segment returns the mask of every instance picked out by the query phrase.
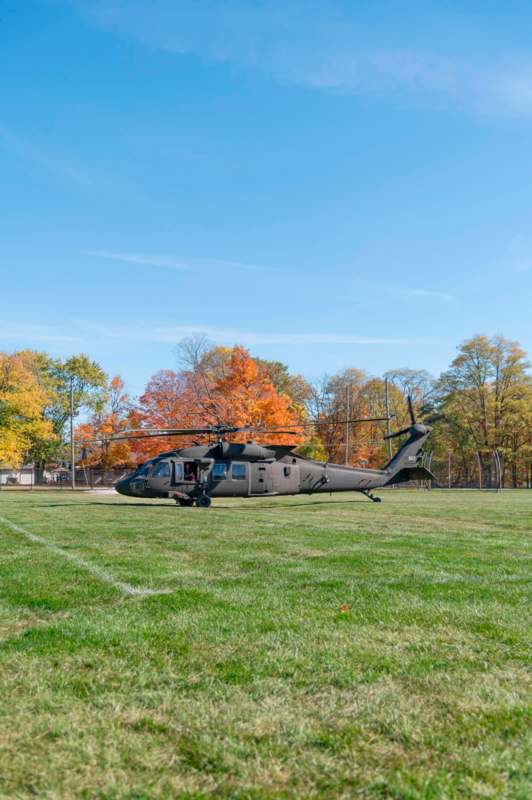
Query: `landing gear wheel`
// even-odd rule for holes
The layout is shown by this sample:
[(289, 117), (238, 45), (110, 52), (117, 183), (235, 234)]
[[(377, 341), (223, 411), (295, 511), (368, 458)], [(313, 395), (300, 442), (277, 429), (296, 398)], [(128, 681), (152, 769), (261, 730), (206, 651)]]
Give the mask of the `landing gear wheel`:
[(211, 498), (206, 494), (201, 494), (196, 500), (196, 504), (198, 507), (207, 508), (211, 506)]
[(378, 503), (382, 502), (382, 499), (379, 497), (374, 497), (372, 498), (374, 502)]
[(178, 502), (180, 506), (185, 507), (189, 507), (193, 506), (193, 500), (190, 498), (180, 498)]

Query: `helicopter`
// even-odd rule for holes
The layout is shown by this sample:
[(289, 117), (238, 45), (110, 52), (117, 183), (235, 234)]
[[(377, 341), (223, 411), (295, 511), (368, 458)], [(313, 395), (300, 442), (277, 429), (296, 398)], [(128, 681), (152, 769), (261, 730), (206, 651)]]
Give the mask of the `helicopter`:
[[(236, 427), (222, 424), (201, 428), (179, 429), (141, 429), (125, 431), (110, 437), (107, 441), (160, 437), (207, 435), (216, 439), (214, 443), (182, 448), (161, 453), (144, 463), (131, 474), (114, 484), (116, 491), (122, 495), (138, 498), (171, 498), (180, 506), (210, 507), (213, 498), (226, 497), (267, 497), (286, 495), (346, 492), (358, 491), (374, 502), (381, 502), (381, 498), (371, 492), (375, 489), (414, 480), (436, 481), (435, 477), (421, 462), (423, 445), (432, 430), (430, 426), (416, 421), (411, 398), (407, 397), (411, 424), (407, 428), (385, 435), (384, 439), (391, 439), (408, 434), (408, 438), (382, 470), (321, 462), (297, 455), (295, 445), (259, 444), (251, 439), (245, 443), (229, 442), (226, 437), (236, 433), (284, 434), (297, 435), (296, 431), (285, 428), (262, 428), (255, 426)], [(343, 421), (342, 422), (370, 422), (390, 419), (387, 416)], [(289, 427), (306, 427), (308, 423)]]

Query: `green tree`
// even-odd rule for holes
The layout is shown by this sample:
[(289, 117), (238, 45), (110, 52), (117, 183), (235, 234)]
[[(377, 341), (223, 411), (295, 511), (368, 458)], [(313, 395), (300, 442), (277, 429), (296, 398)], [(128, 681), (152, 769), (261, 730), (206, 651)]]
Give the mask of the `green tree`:
[(108, 394), (108, 382), (107, 375), (97, 363), (84, 354), (75, 355), (63, 360), (52, 357), (44, 352), (25, 350), (18, 354), (24, 361), (32, 372), (38, 385), (45, 391), (48, 399), (43, 411), (43, 418), (50, 422), (54, 434), (54, 438), (35, 441), (31, 455), (39, 463), (64, 456), (64, 445), (68, 436), (67, 425), (70, 415), (71, 390), (72, 388), (74, 417), (83, 411), (96, 413), (103, 408)]
[(305, 405), (309, 398), (311, 393), (311, 386), (301, 374), (291, 374), (287, 365), (279, 361), (255, 358), (255, 362), (265, 371), (273, 385), (277, 393), (287, 395), (291, 398), (292, 404), (292, 409), (302, 416), (305, 416)]
[(449, 370), (442, 374), (438, 385), (440, 407), (445, 416), (445, 422), (440, 426), (439, 438), (447, 442), (450, 449), (459, 450), (464, 461), (479, 456), (484, 486), (493, 483), (493, 450), (497, 448), (503, 457), (505, 477), (511, 473), (513, 485), (517, 485), (521, 473), (530, 454), (531, 378), (527, 371), (530, 365), (523, 350), (517, 342), (507, 340), (501, 336), (489, 337), (478, 335), (460, 345), (458, 356), (453, 361)]

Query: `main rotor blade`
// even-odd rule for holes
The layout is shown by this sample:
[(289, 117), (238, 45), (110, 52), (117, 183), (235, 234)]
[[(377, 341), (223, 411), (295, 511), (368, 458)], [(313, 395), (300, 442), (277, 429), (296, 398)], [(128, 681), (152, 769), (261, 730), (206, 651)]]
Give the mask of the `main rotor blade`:
[[(295, 423), (290, 425), (290, 427), (300, 428), (313, 427), (324, 425), (343, 425), (353, 423), (360, 423), (382, 421), (386, 421), (388, 417), (376, 417), (372, 418), (357, 418), (346, 420), (328, 420), (310, 421), (302, 423)], [(251, 429), (261, 433), (278, 432), (286, 431), (284, 427), (263, 429), (258, 427)]]
[(162, 436), (171, 436), (207, 434), (211, 434), (219, 429), (218, 428), (212, 427), (205, 427), (201, 428), (193, 428), (187, 429), (179, 428), (150, 428), (128, 429), (121, 431), (117, 434), (113, 434), (113, 436), (121, 436), (123, 437), (153, 435)]
[(103, 436), (93, 439), (82, 439), (84, 444), (99, 444), (103, 445), (118, 441), (152, 438), (202, 435), (219, 436), (237, 433), (257, 433), (261, 435), (271, 434), (301, 435), (289, 428), (307, 428), (329, 425), (337, 425), (354, 424), (386, 421), (388, 417), (374, 417), (372, 418), (355, 418), (347, 420), (321, 420), (313, 422), (295, 423), (288, 428), (283, 426), (267, 428), (263, 428), (257, 425), (240, 426), (218, 425), (200, 428), (150, 428), (128, 429), (107, 436)]
[(144, 429), (126, 430), (107, 436), (102, 436), (96, 439), (89, 439), (83, 438), (81, 441), (86, 444), (108, 444), (112, 442), (124, 440), (134, 441), (138, 439), (181, 436), (206, 435), (217, 436), (241, 432), (251, 432), (259, 429), (252, 427), (240, 427), (219, 426), (210, 428), (172, 429)]
[[(259, 426), (230, 426), (218, 425), (209, 427), (184, 429), (180, 428), (151, 428), (129, 429), (113, 434), (108, 437), (103, 437), (102, 441), (114, 441), (130, 439), (195, 435), (222, 435), (243, 432), (266, 434), (271, 433), (288, 433), (292, 435), (297, 435), (297, 433), (283, 426), (267, 428), (263, 428)], [(376, 417), (374, 418), (356, 418), (348, 420), (339, 420), (335, 421), (325, 420), (315, 422), (293, 423), (289, 428), (303, 428), (324, 425), (354, 423), (362, 423), (380, 421), (386, 421), (388, 417)]]
[[(321, 421), (314, 423), (308, 423), (313, 425), (330, 424), (336, 424), (340, 425), (354, 423), (368, 423), (382, 421), (387, 421), (388, 417), (375, 417), (371, 418), (357, 418), (345, 420), (331, 421)], [(396, 416), (394, 415), (390, 415), (390, 418)]]
[(157, 431), (142, 433), (136, 433), (134, 432), (110, 436), (108, 441), (114, 442), (115, 441), (126, 440), (133, 441), (139, 439), (168, 437), (205, 434), (212, 434), (211, 429), (192, 429), (188, 430), (181, 430)]
[(124, 430), (110, 436), (108, 440), (115, 441), (121, 439), (130, 439), (158, 437), (166, 437), (196, 435), (222, 435), (232, 433), (256, 430), (256, 428), (250, 426), (242, 427), (218, 425), (209, 427), (180, 429), (174, 428), (145, 428)]

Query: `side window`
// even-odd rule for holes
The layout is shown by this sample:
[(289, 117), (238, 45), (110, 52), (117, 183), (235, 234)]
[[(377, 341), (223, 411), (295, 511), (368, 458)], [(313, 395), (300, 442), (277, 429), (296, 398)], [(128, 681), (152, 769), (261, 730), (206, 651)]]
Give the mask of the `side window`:
[(174, 464), (175, 468), (175, 482), (179, 482), (183, 480), (183, 464), (179, 462), (175, 462)]
[(212, 472), (212, 476), (214, 480), (222, 480), (227, 478), (227, 465), (222, 463), (216, 463), (213, 467)]
[(232, 463), (231, 474), (233, 480), (245, 480), (247, 476), (246, 473), (246, 464), (236, 463)]
[(152, 477), (170, 477), (171, 472), (170, 469), (170, 463), (166, 461), (162, 461), (155, 465), (152, 475)]

